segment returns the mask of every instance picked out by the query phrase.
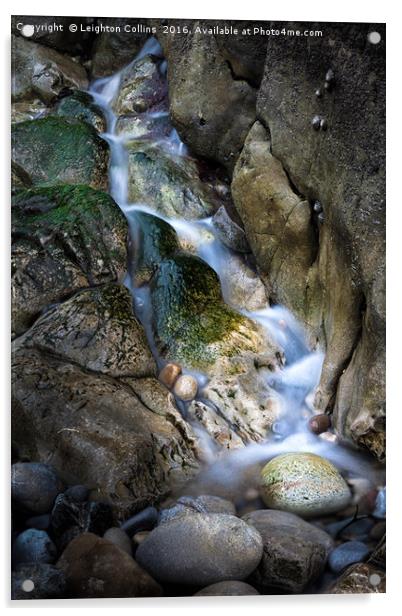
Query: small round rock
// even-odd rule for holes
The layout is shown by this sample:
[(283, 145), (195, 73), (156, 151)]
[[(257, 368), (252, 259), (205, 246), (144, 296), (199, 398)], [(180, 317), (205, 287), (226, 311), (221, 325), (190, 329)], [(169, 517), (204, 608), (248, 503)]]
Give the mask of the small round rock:
[(165, 365), (162, 369), (159, 374), (159, 378), (160, 382), (170, 389), (171, 389), (180, 375), (182, 370), (180, 365), (172, 362)]
[(309, 428), (313, 433), (318, 435), (322, 433), (327, 431), (331, 426), (331, 420), (328, 414), (319, 414), (311, 417), (308, 423)]
[(328, 561), (329, 567), (335, 573), (340, 573), (342, 570), (351, 565), (358, 562), (362, 562), (368, 555), (370, 551), (366, 544), (360, 541), (349, 541), (342, 544), (337, 547), (330, 553)]
[(304, 452), (300, 453), (285, 453), (274, 458), (261, 470), (261, 496), (267, 507), (290, 512), (305, 517), (324, 515), (344, 509), (350, 502), (351, 494), (348, 486), (334, 465), (323, 457), (311, 453)]
[(238, 596), (259, 595), (260, 593), (252, 586), (242, 581), (223, 581), (208, 586), (197, 592), (194, 596)]
[(52, 466), (42, 463), (17, 463), (12, 466), (11, 477), (11, 492), (13, 501), (25, 509), (37, 514), (49, 513), (58, 494), (63, 491), (63, 485)]
[(56, 557), (57, 553), (56, 547), (46, 532), (42, 530), (33, 529), (29, 529), (19, 534), (15, 541), (12, 552), (14, 566), (27, 563), (53, 563)]
[(185, 401), (189, 401), (194, 399), (196, 397), (198, 389), (198, 383), (194, 376), (188, 375), (181, 375), (177, 380), (174, 386), (174, 394), (179, 398)]
[(122, 550), (131, 556), (132, 556), (132, 548), (131, 541), (129, 537), (125, 531), (118, 527), (111, 527), (104, 533), (103, 538), (109, 541)]

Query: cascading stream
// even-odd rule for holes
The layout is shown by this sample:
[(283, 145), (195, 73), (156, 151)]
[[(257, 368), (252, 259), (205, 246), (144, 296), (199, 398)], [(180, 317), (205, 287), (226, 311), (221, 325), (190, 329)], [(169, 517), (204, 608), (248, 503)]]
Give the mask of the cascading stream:
[[(310, 351), (306, 342), (304, 332), (290, 312), (282, 306), (269, 307), (268, 302), (265, 308), (255, 311), (240, 311), (246, 316), (262, 325), (269, 336), (283, 349), (286, 360), (285, 368), (271, 375), (269, 385), (277, 394), (282, 408), (281, 418), (273, 427), (273, 431), (263, 443), (249, 445), (216, 458), (216, 446), (200, 425), (193, 425), (205, 451), (205, 459), (215, 462), (204, 472), (217, 483), (234, 481), (240, 470), (253, 464), (266, 461), (280, 453), (289, 452), (309, 452), (324, 456), (332, 461), (340, 468), (356, 475), (372, 477), (373, 482), (379, 482), (372, 463), (367, 462), (364, 457), (337, 444), (335, 435), (328, 432), (317, 436), (307, 428), (307, 421), (314, 413), (311, 401), (321, 373), (323, 354), (320, 350)], [(123, 70), (110, 77), (99, 79), (92, 83), (89, 91), (104, 112), (107, 123), (107, 132), (102, 135), (110, 147), (109, 189), (111, 195), (125, 214), (133, 237), (135, 233), (135, 213), (139, 211), (147, 212), (168, 222), (175, 230), (181, 243), (191, 245), (198, 256), (214, 269), (220, 280), (223, 298), (230, 306), (231, 288), (234, 280), (228, 264), (242, 258), (224, 245), (218, 238), (211, 218), (189, 221), (177, 218), (166, 218), (145, 203), (130, 203), (128, 196), (128, 152), (126, 146), (134, 137), (126, 134), (118, 134), (116, 130), (117, 119), (112, 107), (119, 91)], [(149, 289), (146, 285), (137, 286), (128, 273), (125, 283), (133, 295), (136, 314), (144, 326), (150, 346), (160, 369), (165, 361), (159, 356), (152, 331)], [(173, 128), (169, 136), (153, 142), (153, 147), (162, 149), (175, 155), (187, 156), (187, 149)], [(162, 58), (162, 51), (156, 40), (151, 37), (131, 64), (150, 53)], [(198, 381), (202, 400), (202, 388), (208, 378), (184, 368), (183, 372), (195, 375)], [(149, 119), (168, 113), (160, 111), (146, 114)], [(185, 405), (178, 400), (179, 409), (185, 414)], [(166, 61), (162, 62), (162, 72), (166, 72)]]

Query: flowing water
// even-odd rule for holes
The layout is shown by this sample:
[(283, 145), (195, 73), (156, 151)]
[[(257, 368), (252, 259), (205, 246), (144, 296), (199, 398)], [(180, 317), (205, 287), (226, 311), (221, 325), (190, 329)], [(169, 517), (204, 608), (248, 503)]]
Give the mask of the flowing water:
[[(280, 305), (272, 307), (267, 304), (265, 308), (253, 312), (242, 310), (244, 314), (264, 326), (268, 337), (282, 347), (286, 360), (285, 367), (277, 373), (272, 373), (268, 384), (276, 392), (282, 408), (281, 419), (274, 424), (272, 432), (263, 443), (251, 444), (216, 458), (216, 446), (200, 425), (192, 425), (210, 462), (203, 474), (216, 484), (234, 482), (242, 470), (255, 464), (264, 462), (280, 453), (289, 452), (310, 452), (325, 456), (350, 475), (371, 478), (373, 485), (380, 482), (377, 468), (363, 456), (337, 444), (335, 435), (329, 432), (316, 436), (307, 428), (307, 419), (315, 413), (311, 402), (320, 377), (324, 354), (319, 350), (311, 351), (308, 347), (303, 330), (289, 311)], [(131, 237), (135, 237), (136, 230), (135, 211), (145, 211), (164, 219), (175, 229), (181, 242), (191, 245), (198, 256), (209, 264), (219, 276), (224, 300), (230, 305), (231, 287), (234, 283), (233, 270), (228, 264), (242, 258), (224, 245), (218, 238), (211, 218), (191, 221), (165, 218), (145, 203), (130, 203), (128, 199), (128, 155), (126, 145), (134, 136), (115, 132), (117, 119), (111, 106), (118, 93), (122, 77), (122, 70), (110, 77), (96, 80), (90, 87), (90, 92), (99, 106), (103, 109), (107, 123), (107, 131), (103, 136), (110, 146), (111, 156), (109, 175), (109, 185), (110, 193), (124, 213), (129, 223)], [(158, 354), (152, 332), (149, 290), (146, 285), (136, 287), (135, 272), (127, 275), (125, 283), (132, 293), (136, 314), (144, 326), (151, 349), (160, 368), (165, 362)], [(161, 148), (175, 155), (188, 156), (188, 151), (173, 128), (168, 136), (153, 142), (153, 147)], [(162, 58), (162, 51), (157, 41), (151, 37), (132, 63), (149, 53)], [(205, 375), (189, 371), (184, 368), (183, 372), (196, 375), (200, 392), (208, 379)], [(167, 113), (162, 111), (140, 115), (151, 119)], [(160, 71), (166, 74), (166, 61), (162, 60)], [(179, 409), (185, 414), (185, 405), (177, 400)]]

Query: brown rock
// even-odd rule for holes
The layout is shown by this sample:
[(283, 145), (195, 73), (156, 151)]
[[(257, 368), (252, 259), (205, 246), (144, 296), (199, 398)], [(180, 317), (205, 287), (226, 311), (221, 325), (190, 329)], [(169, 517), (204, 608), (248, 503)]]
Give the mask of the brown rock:
[(165, 365), (160, 372), (158, 377), (160, 381), (170, 389), (172, 388), (180, 374), (182, 370), (180, 365), (172, 362)]
[(91, 533), (84, 533), (70, 542), (57, 563), (57, 567), (63, 571), (66, 577), (67, 591), (72, 598), (104, 598), (162, 596), (162, 589), (128, 554), (110, 542)]
[(330, 589), (327, 593), (334, 594), (354, 594), (377, 593), (386, 593), (386, 579), (384, 571), (368, 563), (358, 563), (348, 568)]
[(313, 433), (318, 434), (325, 432), (330, 428), (331, 424), (331, 420), (329, 415), (325, 414), (319, 414), (321, 415), (316, 415), (311, 418), (308, 423), (309, 428)]

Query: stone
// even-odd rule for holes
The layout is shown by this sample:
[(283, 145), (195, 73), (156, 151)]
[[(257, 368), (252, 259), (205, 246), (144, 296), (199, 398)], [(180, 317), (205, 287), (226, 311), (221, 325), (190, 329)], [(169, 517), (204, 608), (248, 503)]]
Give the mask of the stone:
[(202, 586), (226, 580), (241, 580), (247, 578), (257, 566), (262, 556), (262, 541), (258, 532), (241, 520), (233, 516), (224, 514), (200, 514), (174, 519), (155, 528), (136, 550), (136, 561), (160, 582)]
[(18, 335), (24, 332), (44, 308), (67, 298), (80, 289), (90, 286), (115, 281), (122, 277), (126, 269), (127, 256), (126, 249), (127, 224), (123, 215), (109, 195), (86, 186), (60, 185), (56, 187), (44, 187), (18, 191), (12, 202), (12, 314), (13, 332)]
[(205, 182), (201, 181), (196, 161), (188, 157), (183, 157), (143, 141), (131, 140), (126, 146), (128, 153), (128, 200), (133, 203), (145, 203), (158, 213), (169, 218), (200, 219), (210, 216), (220, 206), (220, 200), (214, 189)]
[(386, 488), (384, 487), (379, 490), (375, 501), (375, 508), (373, 512), (373, 516), (376, 518), (381, 519), (385, 519), (386, 517)]
[(140, 531), (135, 533), (132, 539), (133, 544), (134, 546), (135, 551), (141, 543), (148, 537), (151, 531), (146, 530), (144, 531)]
[(20, 564), (31, 563), (52, 563), (56, 560), (57, 552), (56, 547), (46, 532), (42, 530), (32, 529), (27, 529), (18, 535), (12, 547), (12, 554), (13, 568)]
[(127, 137), (131, 139), (152, 140), (167, 139), (171, 134), (173, 129), (169, 117), (169, 112), (154, 112), (138, 114), (128, 114), (118, 117), (116, 124), (116, 134)]
[(159, 380), (170, 389), (171, 389), (180, 375), (182, 371), (181, 365), (172, 362), (165, 365), (160, 372), (158, 376)]
[(300, 593), (323, 572), (328, 555), (333, 546), (332, 539), (328, 534), (303, 520), (294, 514), (282, 511), (268, 510), (258, 510), (245, 515), (242, 519), (257, 529), (262, 537), (264, 550), (262, 559), (258, 567), (249, 580), (254, 585), (263, 593), (271, 593), (277, 591), (288, 593)]
[(84, 89), (88, 86), (88, 82), (85, 69), (77, 62), (53, 49), (41, 45), (21, 37), (12, 35), (13, 74), (12, 79), (12, 97), (14, 101), (27, 100), (31, 101), (38, 98), (47, 105), (56, 97), (63, 88), (67, 87)]
[[(12, 573), (11, 580), (11, 600), (48, 599), (57, 599), (65, 597), (66, 587), (66, 582), (64, 573), (53, 565), (42, 563), (32, 563), (18, 566)], [(31, 586), (29, 582), (33, 583), (33, 589), (29, 590)]]
[(132, 536), (139, 531), (147, 530), (151, 530), (156, 526), (158, 519), (158, 513), (155, 507), (151, 506), (147, 507), (133, 516), (126, 520), (122, 523), (121, 528), (130, 536)]
[(261, 472), (261, 496), (268, 507), (291, 512), (306, 517), (325, 515), (338, 511), (346, 507), (351, 499), (351, 493), (346, 483), (334, 465), (324, 458), (311, 453), (288, 453), (277, 456), (268, 462)]
[(191, 401), (196, 397), (198, 389), (198, 383), (194, 376), (188, 375), (181, 375), (176, 381), (174, 386), (173, 391), (176, 396), (182, 400), (187, 401)]
[(113, 104), (114, 110), (117, 115), (122, 115), (132, 113), (141, 113), (152, 109), (164, 102), (167, 96), (167, 83), (159, 69), (160, 61), (154, 56), (150, 55), (146, 55), (128, 66), (122, 71), (121, 76), (120, 89), (117, 98)]
[(57, 567), (64, 572), (66, 579), (68, 596), (72, 598), (108, 598), (158, 596), (162, 596), (162, 589), (128, 554), (107, 540), (90, 533), (84, 533), (72, 541), (64, 551), (57, 563)]
[(251, 251), (244, 231), (229, 215), (225, 207), (221, 206), (213, 216), (212, 221), (216, 234), (223, 244), (235, 251), (243, 253), (247, 253)]
[(32, 120), (42, 116), (46, 114), (48, 110), (46, 106), (43, 102), (38, 99), (34, 99), (33, 101), (19, 101), (12, 103), (11, 108), (11, 123), (22, 122), (28, 120)]
[(48, 530), (50, 526), (50, 514), (44, 514), (40, 515), (31, 517), (26, 520), (25, 525), (27, 528), (31, 528), (39, 530)]
[(70, 487), (64, 492), (64, 496), (75, 502), (82, 503), (88, 500), (90, 490), (86, 486), (82, 485), (75, 485)]
[(70, 118), (86, 122), (94, 127), (98, 133), (106, 132), (106, 121), (102, 110), (95, 102), (91, 94), (80, 90), (76, 90), (61, 98), (55, 103), (54, 111), (58, 116)]
[(267, 292), (264, 284), (259, 276), (256, 272), (244, 259), (241, 255), (231, 254), (226, 257), (224, 270), (225, 280), (222, 287), (224, 298), (226, 303), (240, 312), (245, 311), (252, 312), (264, 309), (268, 307), (268, 301)]
[(354, 594), (377, 593), (386, 593), (386, 577), (383, 570), (367, 563), (358, 563), (348, 568), (328, 591), (329, 594)]
[(314, 415), (314, 416), (309, 419), (308, 425), (309, 429), (315, 434), (320, 434), (327, 431), (331, 426), (331, 420), (329, 415), (325, 414)]
[[(115, 31), (99, 33), (96, 37), (91, 54), (92, 58), (91, 72), (93, 78), (99, 78), (109, 76), (120, 70), (134, 59), (143, 46), (149, 36), (145, 31), (137, 32), (132, 32), (128, 35), (124, 30), (125, 26), (129, 25), (145, 24), (145, 20), (136, 20), (116, 18), (102, 18), (102, 23), (114, 29)], [(120, 31), (116, 30), (119, 26)]]
[(259, 595), (260, 593), (253, 587), (251, 585), (241, 581), (223, 581), (208, 586), (197, 592), (194, 596), (238, 596)]
[(19, 462), (12, 465), (11, 474), (11, 494), (13, 502), (19, 507), (36, 514), (49, 513), (58, 494), (63, 491), (63, 484), (53, 467), (47, 464), (34, 462)]
[(94, 128), (86, 122), (67, 117), (49, 115), (42, 118), (22, 122), (12, 125), (12, 160), (27, 173), (34, 185), (77, 184), (85, 184), (97, 189), (107, 189), (107, 172), (109, 153), (109, 148), (107, 142), (100, 138)]
[(221, 513), (236, 516), (236, 509), (232, 502), (226, 499), (211, 495), (201, 495), (196, 497), (190, 496), (181, 496), (174, 505), (168, 508), (163, 508), (159, 513), (158, 524), (162, 524), (180, 516), (202, 513)]
[(51, 515), (51, 527), (53, 535), (60, 538), (64, 532), (72, 528), (77, 528), (77, 534), (85, 532), (91, 532), (101, 536), (113, 524), (113, 517), (110, 504), (102, 502), (76, 502), (64, 494), (60, 494), (56, 500)]
[(111, 527), (104, 533), (103, 538), (109, 541), (125, 552), (132, 557), (132, 544), (130, 539), (126, 532), (124, 532), (121, 528), (117, 527)]
[(339, 573), (347, 567), (355, 563), (364, 561), (370, 552), (370, 551), (366, 544), (360, 541), (348, 541), (348, 542), (341, 544), (332, 551), (329, 556), (328, 563), (331, 570), (335, 573)]

